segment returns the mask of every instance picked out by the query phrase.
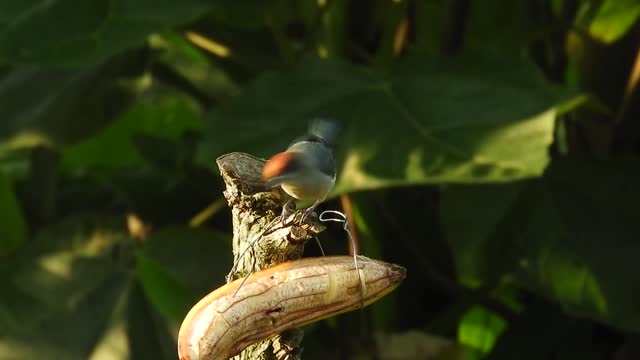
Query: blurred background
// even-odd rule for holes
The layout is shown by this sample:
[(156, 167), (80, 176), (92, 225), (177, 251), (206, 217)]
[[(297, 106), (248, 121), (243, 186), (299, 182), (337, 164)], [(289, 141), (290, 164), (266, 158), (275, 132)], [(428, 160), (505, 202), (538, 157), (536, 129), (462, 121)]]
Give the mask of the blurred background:
[[(241, 151), (265, 158), (283, 150), (316, 117), (332, 117), (344, 125), (338, 146), (338, 181), (330, 199), (321, 208), (347, 211), (362, 254), (405, 266), (409, 277), (396, 291), (371, 307), (305, 327), (304, 359), (640, 359), (640, 230), (640, 161), (640, 3), (636, 0), (262, 0), (237, 1), (227, 0), (73, 0), (27, 1), (0, 1), (0, 359), (176, 359), (176, 331), (189, 308), (203, 295), (222, 284), (231, 264), (231, 222), (215, 159), (226, 152)], [(330, 226), (321, 239), (328, 255), (346, 255), (349, 246), (342, 231)], [(306, 255), (318, 255), (317, 247), (310, 243)]]

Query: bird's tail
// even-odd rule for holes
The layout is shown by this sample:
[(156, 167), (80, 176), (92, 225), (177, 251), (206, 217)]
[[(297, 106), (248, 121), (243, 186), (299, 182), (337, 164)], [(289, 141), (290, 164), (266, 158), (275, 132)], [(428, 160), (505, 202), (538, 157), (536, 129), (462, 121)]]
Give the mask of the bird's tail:
[(334, 120), (330, 119), (322, 118), (311, 120), (309, 127), (309, 134), (323, 139), (325, 141), (331, 146), (335, 145), (337, 138), (341, 128), (338, 122)]

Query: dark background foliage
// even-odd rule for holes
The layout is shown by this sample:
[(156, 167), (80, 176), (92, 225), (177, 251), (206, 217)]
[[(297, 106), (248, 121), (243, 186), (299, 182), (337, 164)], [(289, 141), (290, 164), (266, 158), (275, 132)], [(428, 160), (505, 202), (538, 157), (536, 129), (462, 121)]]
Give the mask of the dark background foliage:
[[(225, 152), (244, 151), (265, 158), (283, 149), (315, 117), (333, 117), (344, 124), (338, 148), (338, 184), (323, 208), (347, 210), (363, 254), (406, 266), (409, 276), (398, 290), (366, 310), (343, 315), (306, 327), (305, 359), (359, 359), (640, 359), (640, 290), (638, 213), (640, 174), (640, 3), (636, 0), (353, 0), (255, 1), (211, 0), (30, 0), (2, 0), (0, 8), (0, 359), (176, 359), (176, 331), (194, 301), (222, 283), (231, 263), (230, 218), (214, 159)], [(329, 229), (322, 240), (328, 254), (346, 254), (348, 245), (340, 229)], [(310, 244), (307, 255), (318, 255)]]

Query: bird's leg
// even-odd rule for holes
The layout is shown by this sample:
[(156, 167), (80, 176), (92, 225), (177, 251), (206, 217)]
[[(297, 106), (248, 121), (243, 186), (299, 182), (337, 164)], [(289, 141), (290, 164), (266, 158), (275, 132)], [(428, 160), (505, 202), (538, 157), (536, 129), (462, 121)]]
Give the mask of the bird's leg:
[(300, 221), (301, 224), (305, 223), (307, 216), (311, 215), (314, 211), (317, 206), (324, 200), (322, 199), (315, 201), (313, 205), (306, 209), (304, 211)]
[(294, 213), (296, 208), (295, 203), (293, 199), (289, 199), (283, 206), (281, 216), (281, 222), (284, 227), (286, 219), (288, 219), (290, 215)]

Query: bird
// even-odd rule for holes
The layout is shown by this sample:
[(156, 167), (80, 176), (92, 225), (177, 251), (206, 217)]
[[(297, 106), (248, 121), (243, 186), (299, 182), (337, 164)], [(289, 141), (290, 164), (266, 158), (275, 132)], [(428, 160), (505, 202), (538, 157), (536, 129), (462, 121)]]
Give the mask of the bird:
[[(280, 186), (285, 193), (298, 200), (310, 200), (314, 201), (313, 205), (306, 209), (301, 219), (302, 223), (307, 216), (311, 214), (319, 204), (323, 202), (335, 184), (336, 178), (336, 168), (334, 150), (340, 127), (335, 120), (320, 118), (311, 121), (306, 134), (294, 140), (285, 151), (274, 155), (265, 164), (262, 174), (267, 188), (272, 188)], [(285, 215), (285, 210), (294, 204), (288, 202), (283, 209), (283, 220)]]

